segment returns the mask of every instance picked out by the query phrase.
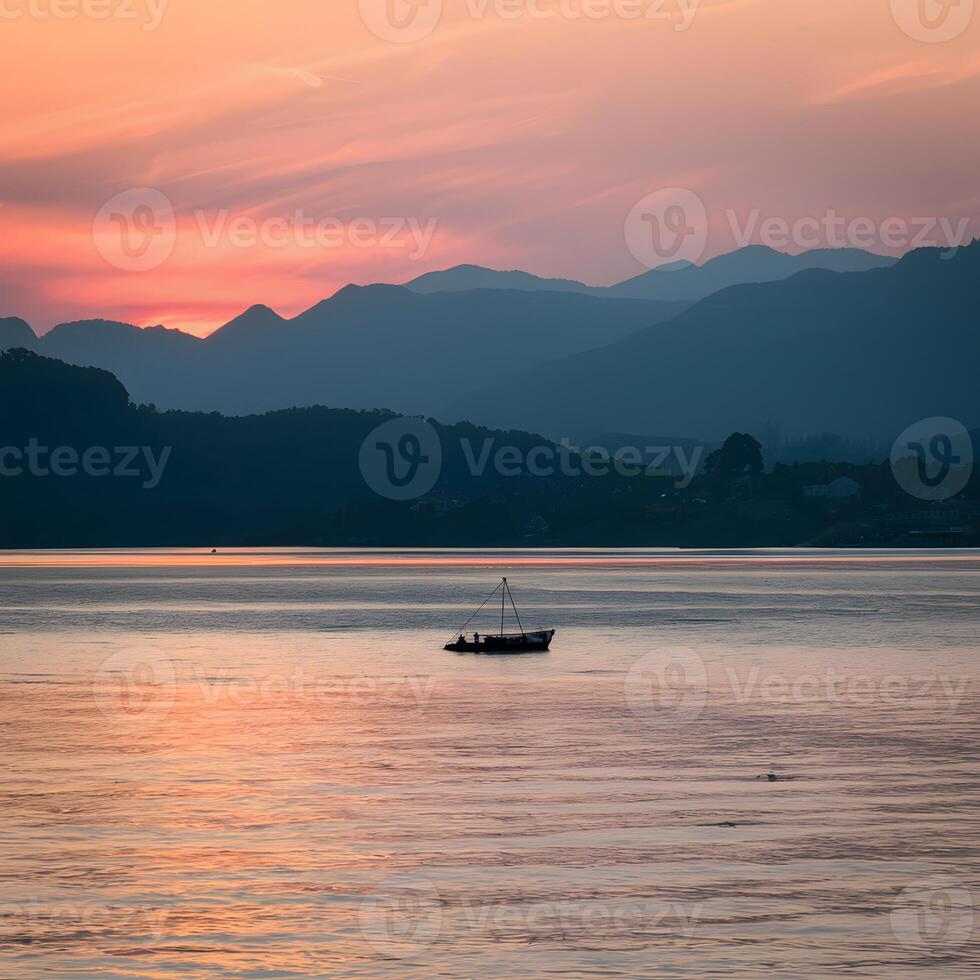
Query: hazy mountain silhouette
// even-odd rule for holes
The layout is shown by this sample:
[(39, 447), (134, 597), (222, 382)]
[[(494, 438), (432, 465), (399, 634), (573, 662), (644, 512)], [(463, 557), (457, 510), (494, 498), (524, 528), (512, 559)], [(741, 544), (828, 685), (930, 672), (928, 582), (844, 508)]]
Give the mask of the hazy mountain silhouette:
[(806, 269), (819, 268), (842, 272), (854, 272), (894, 265), (896, 259), (853, 248), (811, 250), (793, 256), (762, 245), (750, 245), (712, 259), (699, 266), (685, 261), (669, 263), (610, 287), (589, 286), (573, 280), (542, 278), (520, 271), (499, 271), (474, 265), (463, 265), (423, 275), (406, 284), (406, 288), (422, 293), (490, 288), (500, 289), (569, 291), (604, 297), (696, 301), (722, 288), (742, 283), (781, 280)]
[[(101, 319), (62, 324), (38, 340), (22, 319), (0, 320), (0, 348), (23, 347), (72, 363), (110, 369), (137, 400), (169, 408), (242, 414), (309, 405), (391, 410), (473, 420), (579, 438), (598, 431), (668, 431), (709, 440), (774, 419), (792, 438), (831, 430), (852, 438), (880, 437), (904, 404), (899, 394), (888, 390), (887, 366), (894, 360), (902, 384), (909, 384), (921, 360), (914, 343), (896, 352), (890, 324), (909, 331), (934, 323), (936, 309), (954, 304), (953, 322), (937, 322), (937, 333), (954, 346), (972, 311), (972, 296), (957, 307), (948, 282), (976, 250), (963, 250), (952, 264), (909, 255), (899, 264), (859, 250), (822, 250), (791, 257), (757, 245), (695, 267), (681, 262), (673, 272), (654, 271), (613, 289), (571, 291), (575, 283), (464, 266), (425, 277), (427, 289), (444, 282), (461, 288), (422, 293), (397, 285), (349, 286), (291, 320), (262, 305), (253, 306), (204, 340), (161, 327), (145, 329)], [(879, 265), (885, 268), (845, 274), (809, 270), (781, 280), (782, 289), (742, 283), (713, 294), (685, 313), (689, 302), (617, 298), (618, 289), (691, 292), (738, 277), (784, 276), (808, 261), (841, 267)], [(465, 289), (461, 286), (482, 280), (524, 284), (512, 289)], [(835, 391), (835, 378), (856, 370), (864, 375), (846, 392)], [(530, 289), (529, 283), (555, 283), (563, 289)], [(826, 388), (809, 383), (816, 370)]]
[(148, 394), (141, 399), (152, 403), (154, 394), (178, 388), (192, 366), (201, 340), (178, 330), (158, 326), (142, 329), (129, 324), (103, 320), (88, 320), (60, 324), (38, 339), (33, 349), (45, 355), (73, 364), (103, 368), (120, 378), (130, 391)]
[(17, 317), (0, 318), (0, 350), (17, 347), (33, 350), (38, 340), (27, 322)]
[(151, 351), (157, 354), (173, 351), (189, 351), (195, 349), (200, 342), (198, 338), (176, 329), (167, 328), (160, 325), (142, 328), (126, 323), (98, 319), (78, 321), (60, 324), (41, 338), (41, 342), (48, 351), (66, 360), (79, 356), (93, 354), (101, 358), (123, 356), (128, 352), (138, 352)]
[(253, 313), (245, 325), (240, 318), (205, 339), (205, 362), (209, 367), (205, 388), (194, 406), (238, 413), (297, 405), (325, 404), (351, 408), (382, 408), (429, 414), (444, 400), (443, 392), (505, 375), (553, 357), (553, 351), (578, 352), (601, 346), (652, 323), (669, 319), (680, 307), (646, 301), (605, 300), (568, 293), (487, 290), (420, 295), (398, 286), (375, 285), (366, 287), (349, 286), (290, 321), (271, 320), (270, 313)]
[(261, 304), (256, 304), (220, 328), (207, 338), (207, 342), (213, 347), (232, 349), (237, 346), (241, 346), (264, 343), (266, 339), (275, 335), (278, 329), (289, 322), (270, 308)]
[(592, 287), (573, 280), (539, 277), (519, 270), (499, 271), (475, 265), (459, 265), (449, 269), (425, 274), (405, 284), (406, 288), (418, 293), (461, 291), (480, 289), (504, 289), (528, 291), (543, 290), (588, 293), (593, 291)]
[(445, 392), (503, 377), (552, 357), (600, 347), (644, 327), (670, 318), (686, 306), (681, 303), (604, 299), (570, 293), (488, 290), (421, 295), (399, 286), (378, 285), (365, 287), (349, 286), (290, 321), (263, 306), (254, 306), (203, 340), (161, 326), (144, 330), (125, 324), (95, 320), (60, 325), (38, 340), (21, 320), (0, 332), (0, 347), (21, 346), (75, 364), (108, 368), (125, 384), (135, 400), (165, 407), (241, 414), (315, 404), (349, 408), (383, 408), (429, 414), (445, 400)]
[[(975, 378), (980, 346), (976, 325), (980, 296), (980, 241), (952, 254), (940, 249), (915, 250), (891, 268), (840, 274), (812, 269), (780, 282), (734, 286), (709, 296), (666, 324), (653, 326), (597, 351), (555, 360), (536, 370), (448, 400), (439, 416), (507, 427), (518, 425), (556, 437), (599, 430), (677, 432), (715, 440), (734, 430), (758, 428), (765, 420), (775, 420), (788, 436), (831, 430), (848, 437), (891, 439), (915, 419), (947, 414), (970, 426), (980, 421), (980, 391)], [(555, 384), (540, 385), (541, 377), (557, 379)]]
[(651, 270), (610, 288), (608, 294), (625, 298), (654, 298), (664, 300), (699, 300), (721, 289), (740, 284), (782, 280), (808, 269), (824, 269), (837, 272), (859, 272), (877, 268), (885, 268), (895, 264), (896, 259), (857, 249), (818, 249), (792, 255), (776, 251), (764, 245), (751, 245), (712, 259), (699, 266), (688, 263), (676, 263)]

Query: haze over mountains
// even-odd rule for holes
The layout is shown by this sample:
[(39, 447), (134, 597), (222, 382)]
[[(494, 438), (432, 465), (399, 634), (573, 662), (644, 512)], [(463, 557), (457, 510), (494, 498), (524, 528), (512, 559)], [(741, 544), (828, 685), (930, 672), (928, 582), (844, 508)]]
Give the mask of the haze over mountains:
[(756, 245), (696, 266), (654, 270), (614, 287), (594, 288), (576, 282), (463, 266), (421, 277), (405, 286), (350, 286), (291, 320), (255, 305), (203, 340), (176, 330), (95, 320), (63, 324), (38, 339), (22, 319), (0, 320), (0, 348), (24, 347), (71, 363), (105, 368), (120, 378), (134, 400), (174, 408), (241, 414), (316, 404), (339, 408), (380, 408), (580, 439), (599, 431), (662, 433), (709, 440), (771, 422), (793, 436), (832, 430), (856, 439), (892, 436), (916, 417), (948, 413), (974, 426), (980, 418), (971, 380), (977, 351), (975, 324), (980, 243), (947, 258), (942, 250), (921, 249), (899, 261), (856, 250), (820, 250), (793, 257)]
[[(664, 324), (651, 326), (598, 351), (553, 361), (532, 372), (459, 396), (441, 415), (505, 427), (516, 424), (550, 435), (632, 427), (631, 431), (697, 433), (704, 438), (718, 438), (733, 430), (754, 429), (769, 421), (794, 434), (828, 430), (858, 438), (893, 437), (915, 419), (939, 415), (955, 417), (971, 427), (980, 419), (980, 387), (976, 382), (980, 345), (977, 320), (980, 303), (980, 241), (950, 254), (940, 249), (917, 249), (891, 268), (841, 274), (812, 269), (780, 282), (738, 285), (715, 293)], [(544, 388), (534, 382), (539, 375), (560, 378), (562, 383)]]
[(893, 265), (898, 260), (857, 249), (815, 249), (796, 255), (779, 252), (763, 245), (751, 245), (714, 258), (699, 266), (684, 261), (657, 267), (611, 287), (592, 287), (573, 280), (540, 278), (521, 271), (502, 272), (471, 265), (461, 265), (448, 270), (426, 274), (407, 283), (406, 287), (416, 292), (460, 291), (482, 288), (567, 291), (605, 297), (686, 301), (695, 301), (728, 286), (748, 282), (764, 282), (784, 279), (806, 269), (821, 268), (839, 272), (854, 272)]
[(596, 348), (677, 314), (687, 304), (632, 300), (625, 301), (543, 291), (528, 293), (498, 290), (420, 295), (398, 286), (378, 285), (363, 287), (349, 286), (290, 321), (264, 306), (254, 306), (203, 340), (161, 327), (145, 329), (108, 321), (84, 321), (59, 325), (41, 338), (26, 337), (23, 321), (0, 327), (0, 338), (14, 338), (3, 346), (22, 346), (77, 365), (103, 367), (119, 377), (135, 400), (169, 408), (243, 414), (316, 404), (350, 408), (386, 408), (406, 413), (433, 414), (461, 387), (482, 385), (491, 377), (503, 377), (552, 357)]

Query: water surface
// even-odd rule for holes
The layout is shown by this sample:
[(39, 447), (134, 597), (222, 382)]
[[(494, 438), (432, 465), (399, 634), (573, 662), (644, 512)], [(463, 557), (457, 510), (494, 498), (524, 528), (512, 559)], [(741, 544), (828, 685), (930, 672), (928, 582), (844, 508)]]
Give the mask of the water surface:
[[(974, 906), (978, 892), (978, 552), (670, 552), (192, 551), (12, 552), (0, 555), (0, 734), (5, 765), (0, 781), (0, 977), (555, 977), (974, 976), (980, 965)], [(459, 656), (440, 649), (503, 575), (508, 575), (526, 627), (558, 628), (551, 654), (514, 657)], [(468, 629), (492, 629), (497, 608)]]

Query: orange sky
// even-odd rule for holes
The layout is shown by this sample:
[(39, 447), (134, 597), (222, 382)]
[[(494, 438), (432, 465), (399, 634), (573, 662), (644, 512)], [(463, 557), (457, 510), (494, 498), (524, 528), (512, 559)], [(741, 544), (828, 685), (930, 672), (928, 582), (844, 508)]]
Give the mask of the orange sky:
[[(919, 0), (499, 0), (434, 0), (415, 11), (398, 0), (0, 0), (0, 46), (5, 74), (0, 96), (0, 315), (21, 315), (40, 332), (63, 320), (99, 316), (206, 333), (257, 301), (294, 315), (348, 282), (397, 281), (465, 261), (608, 284), (644, 270), (624, 240), (624, 220), (639, 199), (665, 186), (692, 189), (704, 200), (710, 225), (706, 256), (736, 248), (730, 217), (821, 218), (832, 208), (849, 219), (945, 218), (980, 236), (980, 134), (980, 18), (971, 1), (921, 0), (939, 28), (916, 19)], [(111, 198), (134, 188), (150, 188), (173, 205), (172, 241), (160, 236), (146, 256), (114, 252)], [(425, 37), (400, 43), (377, 36), (388, 2), (412, 29), (433, 28)], [(325, 240), (303, 231), (323, 221)]]

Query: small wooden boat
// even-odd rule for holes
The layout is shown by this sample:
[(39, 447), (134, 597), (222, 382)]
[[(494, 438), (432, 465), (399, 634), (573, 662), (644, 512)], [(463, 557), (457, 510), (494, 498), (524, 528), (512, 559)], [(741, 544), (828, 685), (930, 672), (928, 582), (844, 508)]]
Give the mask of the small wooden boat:
[[(547, 651), (556, 631), (552, 629), (527, 631), (523, 627), (505, 576), (500, 583), (456, 634), (456, 638), (444, 646), (445, 650), (456, 652), (466, 652), (492, 654), (503, 654)], [(501, 594), (501, 609), (500, 632), (495, 634), (472, 633), (472, 638), (467, 638), (465, 631), (468, 625), (496, 594), (499, 590)], [(520, 632), (504, 633), (505, 610), (508, 598)]]
[(529, 632), (489, 635), (473, 634), (473, 639), (467, 640), (462, 634), (453, 642), (445, 645), (444, 649), (457, 652), (491, 653), (496, 654), (518, 653), (540, 651), (547, 651), (556, 630), (541, 630)]

